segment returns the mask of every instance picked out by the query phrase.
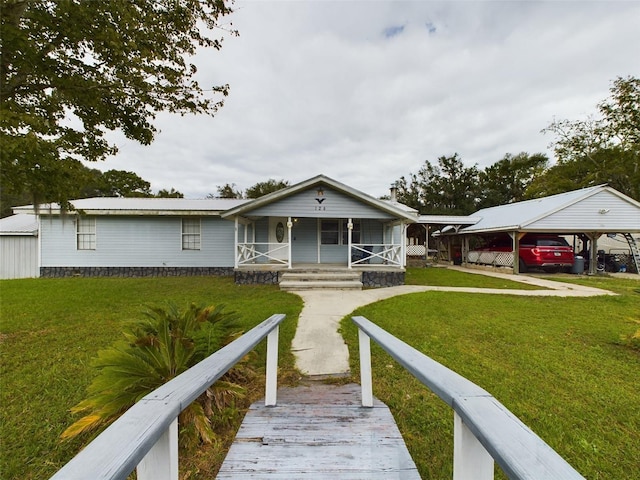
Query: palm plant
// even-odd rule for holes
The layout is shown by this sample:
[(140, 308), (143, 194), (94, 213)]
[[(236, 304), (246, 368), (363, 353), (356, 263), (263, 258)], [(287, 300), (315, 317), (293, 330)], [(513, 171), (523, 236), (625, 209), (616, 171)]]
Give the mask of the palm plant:
[[(100, 352), (93, 364), (99, 372), (87, 389), (88, 397), (71, 409), (72, 413), (84, 413), (84, 415), (65, 430), (60, 436), (64, 440), (109, 424), (135, 403), (160, 386), (188, 369), (231, 341), (240, 334), (236, 314), (223, 312), (224, 305), (201, 307), (192, 304), (182, 312), (174, 304), (167, 307), (151, 307), (143, 319), (132, 324), (124, 333), (125, 339)], [(201, 442), (210, 443), (216, 438), (210, 423), (212, 414), (243, 394), (243, 388), (233, 380), (251, 373), (246, 365), (237, 372), (231, 371), (205, 392), (179, 415), (180, 441), (186, 447)]]

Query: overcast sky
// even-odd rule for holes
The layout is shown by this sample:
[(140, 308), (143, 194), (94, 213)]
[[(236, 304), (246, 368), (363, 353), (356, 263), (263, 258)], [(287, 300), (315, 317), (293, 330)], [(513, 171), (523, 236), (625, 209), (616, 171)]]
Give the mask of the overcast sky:
[(237, 1), (229, 20), (241, 35), (224, 39), (222, 51), (207, 51), (196, 57), (201, 87), (230, 83), (231, 93), (216, 117), (159, 115), (156, 122), (160, 132), (152, 146), (144, 147), (114, 135), (121, 153), (98, 166), (101, 170), (116, 169), (133, 171), (152, 184), (153, 190), (175, 188), (190, 198), (200, 198), (217, 191), (216, 186), (234, 182), (240, 191), (269, 178), (289, 180), (293, 184), (321, 173), (375, 196), (387, 194), (390, 183), (419, 169), (426, 159), (434, 164), (439, 156), (459, 154), (466, 165), (490, 166), (508, 153), (554, 153), (547, 147), (554, 137), (539, 132), (555, 118), (578, 120), (596, 113), (596, 104), (608, 97), (611, 83), (617, 76), (640, 76), (640, 1), (559, 1), (537, 2), (507, 1)]

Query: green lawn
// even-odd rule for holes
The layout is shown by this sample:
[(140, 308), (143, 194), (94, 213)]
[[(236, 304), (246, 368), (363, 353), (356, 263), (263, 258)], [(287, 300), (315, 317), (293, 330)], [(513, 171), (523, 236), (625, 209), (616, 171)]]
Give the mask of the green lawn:
[[(537, 298), (495, 295), (428, 292), (392, 298), (359, 309), (354, 313), (364, 316), (412, 346), (468, 378), (490, 392), (520, 418), (585, 476), (590, 479), (639, 479), (638, 446), (640, 442), (640, 352), (623, 345), (619, 337), (635, 332), (640, 326), (640, 281), (599, 278), (576, 280), (580, 283), (616, 291), (620, 296), (584, 298)], [(375, 395), (390, 406), (423, 478), (429, 479), (451, 478), (453, 414), (449, 407), (417, 381), (378, 347), (372, 346)], [(350, 349), (352, 371), (358, 372), (357, 332), (349, 317), (343, 320), (342, 329)]]
[[(294, 361), (290, 348), (302, 303), (298, 296), (279, 291), (277, 286), (237, 286), (231, 278), (209, 277), (185, 277), (180, 278), (114, 279), (107, 278), (33, 279), (0, 281), (1, 310), (0, 339), (0, 377), (3, 385), (0, 391), (0, 433), (2, 446), (0, 457), (0, 477), (5, 480), (47, 478), (68, 461), (81, 447), (86, 438), (60, 444), (57, 437), (75, 419), (67, 411), (85, 396), (85, 389), (95, 372), (88, 364), (99, 350), (120, 339), (123, 323), (139, 317), (147, 305), (163, 305), (171, 301), (182, 307), (192, 303), (208, 305), (224, 303), (228, 310), (238, 312), (246, 331), (274, 313), (286, 313), (287, 317), (280, 329), (280, 365), (283, 372), (291, 371)], [(263, 366), (265, 349), (262, 341), (256, 365)]]
[(545, 288), (515, 281), (502, 279), (479, 274), (472, 274), (440, 267), (429, 267), (425, 268), (408, 268), (405, 275), (405, 284), (413, 285), (448, 286), (479, 288), (514, 289), (529, 290), (545, 289)]
[[(600, 278), (562, 279), (616, 291), (621, 296), (566, 299), (432, 292), (396, 297), (356, 311), (491, 392), (589, 479), (640, 478), (636, 451), (640, 441), (640, 397), (637, 386), (640, 369), (640, 353), (623, 346), (620, 337), (640, 329), (640, 282)], [(85, 388), (95, 373), (88, 364), (98, 351), (119, 339), (123, 323), (140, 316), (146, 305), (160, 305), (170, 301), (179, 305), (225, 303), (228, 309), (240, 313), (247, 330), (274, 313), (286, 313), (288, 318), (281, 328), (280, 370), (285, 376), (293, 372), (293, 357), (289, 349), (302, 303), (297, 296), (281, 292), (274, 286), (237, 286), (230, 278), (191, 277), (136, 279), (41, 279), (0, 281), (0, 441), (0, 477), (4, 479), (48, 478), (82, 447), (82, 439), (59, 445), (58, 436), (74, 419), (67, 410), (85, 396)], [(451, 478), (452, 436), (452, 411), (410, 377), (381, 350), (374, 348), (374, 393), (390, 405), (424, 478)], [(408, 270), (407, 282), (437, 285), (524, 288), (519, 284), (437, 268)], [(357, 335), (349, 320), (342, 326), (351, 350), (352, 369), (357, 372)], [(260, 346), (257, 365), (263, 365), (264, 347)], [(202, 472), (189, 478), (209, 478)], [(205, 458), (210, 452), (195, 455)]]

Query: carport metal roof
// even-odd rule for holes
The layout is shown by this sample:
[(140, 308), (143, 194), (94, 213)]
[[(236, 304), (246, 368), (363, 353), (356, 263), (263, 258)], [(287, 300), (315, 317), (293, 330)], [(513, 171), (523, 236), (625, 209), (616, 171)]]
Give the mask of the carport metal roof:
[(610, 187), (602, 185), (582, 189), (537, 199), (483, 209), (473, 213), (472, 218), (480, 217), (478, 223), (460, 229), (459, 234), (501, 232), (518, 232), (581, 233), (591, 232), (606, 233), (640, 233), (640, 203)]
[(441, 215), (419, 215), (417, 223), (424, 224), (452, 225), (472, 225), (480, 221), (480, 217), (474, 216)]

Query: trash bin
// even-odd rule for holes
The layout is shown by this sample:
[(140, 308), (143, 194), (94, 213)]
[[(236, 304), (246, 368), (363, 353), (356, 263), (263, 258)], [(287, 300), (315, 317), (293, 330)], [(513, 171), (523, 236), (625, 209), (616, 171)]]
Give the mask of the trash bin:
[(571, 271), (572, 274), (583, 274), (584, 272), (584, 264), (585, 266), (584, 258), (581, 256), (576, 256)]

